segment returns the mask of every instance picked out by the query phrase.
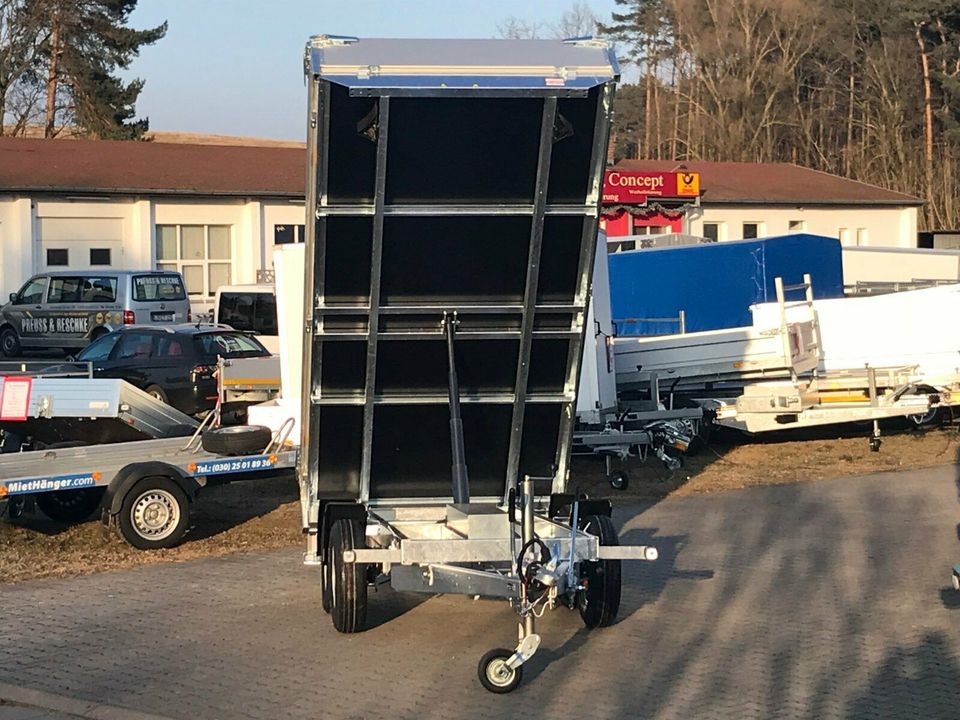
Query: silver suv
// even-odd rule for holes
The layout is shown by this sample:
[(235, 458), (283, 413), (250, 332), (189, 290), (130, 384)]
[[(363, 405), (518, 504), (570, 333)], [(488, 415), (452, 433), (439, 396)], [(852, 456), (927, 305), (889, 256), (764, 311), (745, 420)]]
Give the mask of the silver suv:
[(0, 350), (6, 357), (17, 357), (25, 348), (40, 349), (63, 349), (66, 353), (81, 348), (102, 335), (124, 325), (164, 325), (191, 322), (190, 305), (181, 275), (177, 272), (161, 271), (59, 271), (39, 274), (29, 279), (17, 293), (11, 293), (9, 302), (0, 309)]

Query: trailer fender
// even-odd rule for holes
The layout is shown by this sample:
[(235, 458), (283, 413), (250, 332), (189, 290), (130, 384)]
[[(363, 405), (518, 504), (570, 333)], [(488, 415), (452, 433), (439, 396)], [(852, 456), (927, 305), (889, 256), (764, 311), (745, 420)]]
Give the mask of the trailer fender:
[(142, 462), (128, 465), (121, 469), (109, 484), (102, 506), (104, 510), (104, 520), (109, 521), (110, 517), (115, 517), (120, 513), (123, 501), (126, 494), (136, 483), (145, 478), (159, 476), (168, 477), (177, 483), (192, 503), (201, 486), (195, 478), (184, 475), (180, 469), (163, 462)]
[(361, 522), (365, 522), (367, 517), (367, 510), (364, 505), (353, 502), (329, 502), (322, 507), (321, 514), (320, 543), (319, 548), (322, 557), (328, 544), (330, 529), (337, 520), (344, 518)]

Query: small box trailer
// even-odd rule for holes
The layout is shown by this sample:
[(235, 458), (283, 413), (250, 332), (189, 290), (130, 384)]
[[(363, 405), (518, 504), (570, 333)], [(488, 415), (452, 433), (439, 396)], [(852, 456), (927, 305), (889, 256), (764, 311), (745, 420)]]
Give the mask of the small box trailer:
[(548, 606), (576, 608), (589, 628), (612, 624), (620, 602), (620, 560), (657, 558), (655, 547), (619, 547), (609, 502), (586, 499), (568, 485), (580, 363), (598, 224), (598, 204), (618, 65), (607, 43), (594, 40), (395, 40), (316, 36), (307, 44), (308, 132), (301, 444), (298, 466), (307, 564), (319, 567), (322, 604), (339, 632), (364, 630), (369, 585), (387, 581), (397, 590), (506, 598), (519, 616), (519, 644), (485, 653), (477, 669), (482, 686), (498, 694), (514, 689), (540, 641), (534, 622)]

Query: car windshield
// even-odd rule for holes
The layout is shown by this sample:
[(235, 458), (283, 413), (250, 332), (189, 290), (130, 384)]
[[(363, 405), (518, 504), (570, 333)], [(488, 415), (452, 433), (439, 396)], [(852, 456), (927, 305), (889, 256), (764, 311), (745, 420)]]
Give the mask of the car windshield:
[(271, 354), (260, 343), (253, 338), (243, 333), (237, 332), (208, 332), (194, 336), (194, 342), (198, 354), (208, 356), (220, 356), (226, 358), (267, 355)]
[(180, 276), (168, 274), (153, 274), (149, 275), (133, 276), (133, 299), (138, 302), (154, 302), (184, 300), (186, 295)]
[(114, 332), (106, 335), (93, 342), (85, 348), (76, 356), (78, 362), (89, 362), (107, 359), (120, 337), (121, 333)]

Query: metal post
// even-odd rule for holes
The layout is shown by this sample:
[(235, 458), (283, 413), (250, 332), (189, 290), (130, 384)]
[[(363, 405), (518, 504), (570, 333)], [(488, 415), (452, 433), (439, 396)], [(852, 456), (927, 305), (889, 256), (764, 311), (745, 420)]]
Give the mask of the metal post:
[(520, 337), (511, 424), (510, 443), (508, 451), (507, 474), (504, 492), (515, 483), (519, 474), (530, 360), (540, 268), (540, 263), (553, 141), (557, 109), (557, 98), (549, 97), (544, 100), (541, 122), (538, 163), (527, 263)]
[[(529, 476), (525, 475), (522, 482), (522, 494), (523, 498), (522, 513), (522, 547), (526, 547), (534, 538), (534, 500), (535, 492), (533, 479)], [(534, 635), (535, 630), (533, 613), (529, 612), (524, 617), (524, 636)], [(521, 602), (525, 605), (528, 601), (525, 582), (521, 582)]]
[(686, 334), (685, 310), (680, 309), (678, 314), (679, 334)]
[(389, 136), (389, 97), (381, 97), (378, 101), (378, 120), (374, 198), (374, 211), (371, 244), (370, 303), (368, 320), (366, 370), (365, 376), (360, 483), (360, 500), (365, 503), (369, 500), (370, 494), (373, 442), (373, 433), (377, 366), (382, 257), (383, 253), (384, 208), (386, 189), (387, 147)]
[(452, 457), (452, 495), (455, 504), (470, 503), (470, 498), (468, 474), (465, 458), (463, 427), (460, 409), (460, 395), (456, 368), (454, 339), (455, 327), (458, 322), (456, 313), (450, 314), (445, 313), (443, 322), (446, 337), (448, 358), (448, 375), (451, 441)]

